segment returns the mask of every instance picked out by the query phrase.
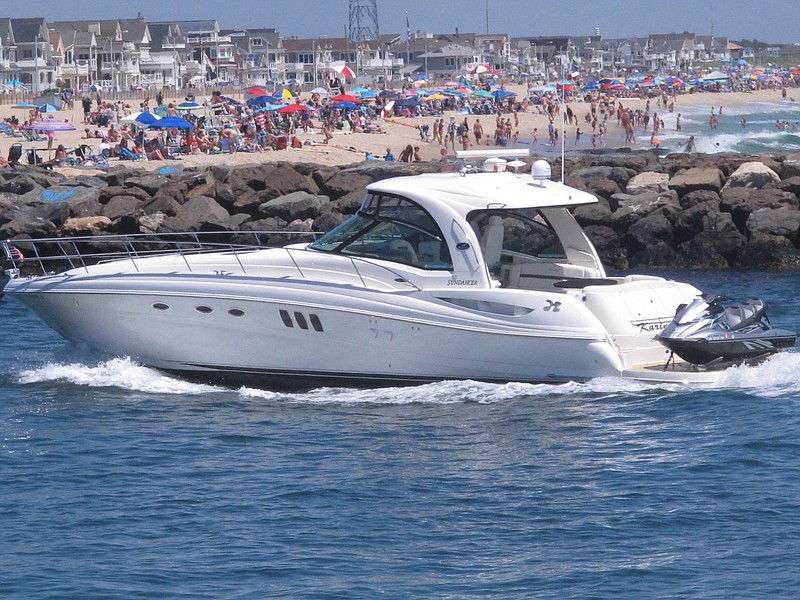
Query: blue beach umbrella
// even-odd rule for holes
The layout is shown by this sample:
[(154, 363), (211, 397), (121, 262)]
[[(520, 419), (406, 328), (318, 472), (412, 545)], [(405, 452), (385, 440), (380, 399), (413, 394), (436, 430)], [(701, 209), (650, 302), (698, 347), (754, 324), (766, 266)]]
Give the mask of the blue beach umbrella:
[(331, 108), (336, 109), (354, 109), (359, 108), (357, 104), (350, 102), (339, 102), (331, 104)]
[(180, 117), (174, 116), (168, 116), (157, 120), (149, 125), (150, 128), (161, 129), (189, 129), (195, 126), (192, 123)]
[(188, 111), (201, 109), (202, 107), (199, 103), (186, 101), (179, 104), (175, 107), (178, 110), (186, 110)]
[(56, 112), (60, 110), (59, 108), (51, 104), (47, 103), (46, 103), (39, 106), (39, 111), (43, 113)]

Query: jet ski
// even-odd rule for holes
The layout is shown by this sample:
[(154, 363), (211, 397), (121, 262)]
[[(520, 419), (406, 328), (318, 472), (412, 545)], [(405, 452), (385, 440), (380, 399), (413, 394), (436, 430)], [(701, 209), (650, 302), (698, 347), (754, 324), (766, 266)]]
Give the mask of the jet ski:
[(797, 334), (786, 330), (773, 328), (766, 314), (767, 304), (761, 299), (753, 298), (742, 303), (726, 307), (722, 303), (730, 299), (712, 294), (704, 294), (687, 304), (679, 305), (674, 318), (655, 338), (675, 355), (690, 363), (709, 367), (736, 363), (757, 361), (786, 348), (795, 346)]

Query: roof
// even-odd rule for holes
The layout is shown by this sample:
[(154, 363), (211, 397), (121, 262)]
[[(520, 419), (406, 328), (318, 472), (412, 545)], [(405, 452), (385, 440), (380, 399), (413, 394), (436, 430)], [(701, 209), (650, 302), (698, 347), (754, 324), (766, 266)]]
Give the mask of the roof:
[(10, 18), (0, 18), (0, 46), (11, 46), (15, 45), (15, 41), (13, 31)]
[(443, 202), (461, 214), (474, 210), (487, 208), (488, 204), (512, 209), (572, 206), (595, 203), (598, 199), (591, 194), (548, 180), (539, 183), (528, 174), (504, 173), (474, 173), (463, 176), (459, 173), (427, 174), (415, 176), (391, 178), (375, 182), (367, 186), (368, 191), (391, 193), (411, 198), (422, 205)]
[(41, 17), (31, 18), (11, 19), (11, 24), (17, 44), (24, 43), (34, 43), (36, 40), (36, 36), (42, 32), (42, 28), (45, 24), (45, 19)]

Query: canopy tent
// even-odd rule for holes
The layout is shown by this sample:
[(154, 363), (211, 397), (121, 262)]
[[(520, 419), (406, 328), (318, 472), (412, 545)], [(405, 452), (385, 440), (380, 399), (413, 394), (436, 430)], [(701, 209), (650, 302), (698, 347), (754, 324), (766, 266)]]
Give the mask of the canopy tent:
[(729, 75), (724, 73), (720, 71), (714, 71), (706, 75), (701, 78), (701, 81), (714, 81), (729, 80), (731, 79)]

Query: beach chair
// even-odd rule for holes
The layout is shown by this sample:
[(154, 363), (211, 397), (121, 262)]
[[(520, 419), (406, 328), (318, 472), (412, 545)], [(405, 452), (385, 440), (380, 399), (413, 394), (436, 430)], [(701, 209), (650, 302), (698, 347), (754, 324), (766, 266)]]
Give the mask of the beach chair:
[(18, 131), (11, 129), (6, 122), (2, 121), (4, 122), (0, 122), (0, 130), (6, 135), (10, 137), (22, 137), (22, 133)]
[(82, 164), (90, 164), (96, 166), (111, 166), (104, 157), (97, 155), (91, 147), (86, 144), (82, 144), (75, 148), (75, 154), (80, 160)]
[(23, 146), (19, 143), (14, 143), (9, 149), (8, 155), (7, 159), (9, 163), (14, 164), (19, 164), (21, 158), (23, 153)]
[(46, 138), (38, 136), (34, 130), (28, 129), (21, 129), (21, 135), (28, 141), (45, 141)]
[(133, 153), (130, 149), (119, 147), (120, 156), (120, 160), (129, 160), (133, 161), (142, 160), (147, 160), (147, 158), (144, 154), (140, 153)]

